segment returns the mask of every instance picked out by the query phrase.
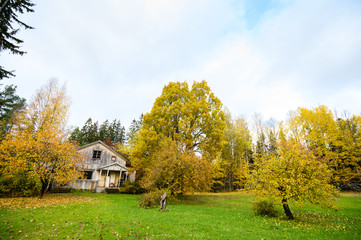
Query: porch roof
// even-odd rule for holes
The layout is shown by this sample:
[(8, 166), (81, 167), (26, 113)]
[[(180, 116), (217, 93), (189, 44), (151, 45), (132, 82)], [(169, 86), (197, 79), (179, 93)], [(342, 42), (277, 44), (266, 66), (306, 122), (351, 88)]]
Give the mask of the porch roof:
[(116, 162), (117, 163), (112, 163), (98, 168), (95, 170), (108, 170), (123, 171), (128, 172), (128, 171), (125, 167), (120, 164)]

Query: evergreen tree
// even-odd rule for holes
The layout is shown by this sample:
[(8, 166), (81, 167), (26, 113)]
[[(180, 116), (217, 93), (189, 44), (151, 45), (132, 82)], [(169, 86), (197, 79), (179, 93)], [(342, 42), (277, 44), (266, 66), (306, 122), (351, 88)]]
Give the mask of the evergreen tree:
[(4, 91), (0, 91), (0, 139), (3, 139), (5, 136), (10, 130), (15, 121), (16, 112), (22, 111), (24, 109), (25, 105), (25, 100), (24, 98), (20, 98), (15, 92), (16, 90), (16, 86), (10, 85), (9, 86), (5, 86), (5, 87)]
[(78, 140), (80, 146), (85, 145), (91, 143), (91, 132), (90, 134), (92, 127), (92, 120), (93, 119), (89, 118), (84, 125), (81, 130), (81, 134), (82, 138)]
[(99, 138), (99, 125), (98, 121), (97, 121), (93, 123), (90, 127), (88, 134), (89, 140), (88, 138), (88, 143), (91, 143), (102, 139)]
[(143, 114), (141, 114), (138, 120), (134, 119), (132, 121), (128, 131), (127, 136), (128, 140), (133, 140), (136, 133), (137, 132), (138, 132), (143, 123)]
[(105, 122), (100, 125), (99, 130), (99, 138), (105, 140), (110, 139), (109, 130), (109, 122), (107, 119)]
[(70, 140), (77, 140), (78, 145), (82, 146), (99, 140), (103, 141), (110, 145), (115, 145), (118, 143), (124, 143), (125, 139), (125, 128), (121, 125), (120, 121), (115, 119), (111, 124), (107, 119), (101, 124), (99, 125), (98, 121), (94, 122), (89, 118), (81, 129), (78, 127), (73, 130), (71, 134)]
[(71, 141), (75, 140), (79, 143), (82, 142), (82, 133), (80, 129), (78, 128), (80, 127), (76, 127), (71, 133), (70, 139)]
[(112, 144), (123, 143), (125, 139), (125, 128), (121, 126), (121, 124), (119, 120), (118, 121), (115, 119), (110, 126), (108, 130), (108, 131), (110, 135), (110, 140)]
[[(32, 7), (35, 5), (29, 0), (1, 0), (0, 3), (0, 52), (5, 51), (10, 51), (10, 53), (22, 55), (26, 52), (20, 50), (20, 44), (24, 42), (15, 36), (18, 32), (20, 27), (24, 27), (26, 29), (32, 29), (32, 27), (23, 22), (18, 18), (18, 14), (21, 14), (25, 12), (33, 12)], [(5, 70), (1, 65), (0, 68), (0, 79), (7, 78), (15, 76), (12, 71)]]

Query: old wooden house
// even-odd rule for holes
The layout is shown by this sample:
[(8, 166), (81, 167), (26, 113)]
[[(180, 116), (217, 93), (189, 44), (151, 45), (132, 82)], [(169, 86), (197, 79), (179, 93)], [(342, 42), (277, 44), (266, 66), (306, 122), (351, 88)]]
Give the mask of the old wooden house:
[(71, 184), (70, 187), (82, 190), (91, 190), (95, 192), (103, 192), (109, 189), (116, 189), (120, 187), (124, 181), (130, 180), (128, 181), (135, 182), (135, 172), (130, 172), (129, 170), (130, 164), (128, 159), (123, 155), (110, 146), (101, 141), (97, 141), (81, 147), (78, 150), (83, 157), (84, 171), (85, 179), (78, 179), (77, 182)]

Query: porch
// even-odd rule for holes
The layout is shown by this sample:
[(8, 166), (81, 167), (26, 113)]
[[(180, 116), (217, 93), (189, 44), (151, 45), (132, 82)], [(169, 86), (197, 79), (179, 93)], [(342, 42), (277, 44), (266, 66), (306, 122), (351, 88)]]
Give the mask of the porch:
[(119, 188), (125, 180), (126, 181), (128, 175), (128, 171), (123, 167), (120, 165), (115, 163), (115, 164), (108, 165), (100, 168), (96, 170), (98, 177), (99, 175), (98, 180), (96, 188), (98, 188), (104, 190), (108, 188), (110, 189), (114, 188), (119, 189)]

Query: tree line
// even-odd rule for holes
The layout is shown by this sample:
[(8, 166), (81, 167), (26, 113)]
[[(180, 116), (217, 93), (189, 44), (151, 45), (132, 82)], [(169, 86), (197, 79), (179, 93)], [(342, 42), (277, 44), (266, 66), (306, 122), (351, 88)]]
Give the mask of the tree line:
[(181, 195), (198, 191), (231, 191), (242, 188), (255, 190), (259, 196), (267, 197), (281, 204), (289, 218), (294, 219), (288, 204), (290, 200), (302, 204), (306, 202), (335, 208), (334, 202), (329, 200), (336, 197), (339, 189), (360, 190), (361, 182), (360, 168), (361, 164), (360, 146), (361, 128), (361, 117), (356, 115), (338, 115), (322, 105), (312, 109), (300, 108), (293, 112), (286, 121), (279, 123), (275, 120), (263, 121), (260, 114), (255, 114), (254, 118), (253, 129), (249, 129), (247, 122), (242, 118), (235, 118), (223, 107), (221, 102), (214, 94), (205, 81), (193, 83), (191, 87), (185, 82), (172, 82), (164, 87), (161, 95), (156, 99), (150, 112), (144, 115), (142, 125), (128, 144), (128, 154), (137, 173), (137, 178), (141, 186), (150, 191), (165, 189), (173, 195)]
[(151, 111), (133, 120), (127, 133), (119, 120), (105, 121), (100, 124), (89, 118), (82, 128), (77, 127), (70, 133), (66, 126), (69, 102), (65, 89), (58, 86), (56, 81), (51, 81), (38, 91), (31, 103), (27, 106), (24, 100), (15, 94), (15, 87), (8, 87), (2, 94), (0, 98), (1, 139), (0, 150), (1, 165), (0, 192), (5, 195), (16, 194), (22, 189), (22, 195), (27, 190), (29, 194), (36, 188), (43, 195), (54, 180), (63, 184), (74, 181), (81, 176), (81, 157), (77, 155), (73, 140), (77, 140), (80, 146), (99, 140), (105, 141), (129, 156), (132, 166), (137, 172), (137, 182), (148, 191), (165, 189), (175, 196), (201, 191), (233, 191), (239, 189), (252, 189), (257, 191), (260, 196), (271, 196), (282, 204), (289, 218), (293, 218), (288, 204), (289, 200), (322, 204), (335, 207), (328, 199), (337, 196), (337, 189), (345, 189), (360, 190), (361, 178), (360, 174), (361, 158), (361, 116), (346, 114), (340, 116), (322, 105), (312, 109), (300, 108), (291, 114), (285, 122), (278, 122), (274, 120), (263, 121), (260, 114), (253, 116), (253, 128), (250, 129), (246, 120), (240, 117), (234, 118), (213, 93), (205, 81), (195, 82), (190, 86), (185, 82), (171, 82), (164, 86), (162, 93), (155, 101)]
[(92, 118), (89, 118), (82, 127), (75, 127), (71, 132), (69, 140), (73, 142), (78, 146), (83, 146), (88, 144), (99, 140), (104, 142), (109, 145), (119, 147), (126, 144), (129, 140), (133, 139), (134, 135), (139, 129), (142, 124), (143, 119), (143, 115), (142, 113), (138, 119), (133, 119), (129, 127), (128, 131), (126, 131), (124, 126), (122, 126), (120, 120), (115, 119), (112, 121), (106, 120), (101, 124), (97, 121), (93, 122)]
[(108, 143), (109, 145), (124, 144), (125, 140), (125, 128), (121, 125), (120, 121), (115, 119), (111, 122), (105, 120), (100, 126), (97, 120), (94, 124), (90, 117), (85, 123), (82, 128), (77, 127), (71, 132), (70, 140), (76, 140), (77, 144), (81, 146), (100, 140)]

